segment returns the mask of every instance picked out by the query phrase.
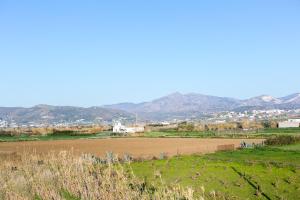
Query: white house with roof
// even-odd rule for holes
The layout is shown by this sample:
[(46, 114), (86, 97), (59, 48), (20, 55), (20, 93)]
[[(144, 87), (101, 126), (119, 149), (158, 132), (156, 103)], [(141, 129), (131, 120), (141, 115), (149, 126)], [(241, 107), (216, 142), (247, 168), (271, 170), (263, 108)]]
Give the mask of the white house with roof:
[(8, 122), (4, 120), (0, 119), (0, 128), (6, 128), (8, 126)]
[(145, 129), (144, 126), (137, 126), (127, 127), (121, 124), (121, 122), (118, 122), (114, 124), (113, 128), (113, 132), (116, 133), (139, 133), (144, 132)]
[(278, 124), (278, 128), (295, 128), (300, 127), (300, 118), (293, 118), (291, 119), (286, 120), (288, 121), (279, 122)]

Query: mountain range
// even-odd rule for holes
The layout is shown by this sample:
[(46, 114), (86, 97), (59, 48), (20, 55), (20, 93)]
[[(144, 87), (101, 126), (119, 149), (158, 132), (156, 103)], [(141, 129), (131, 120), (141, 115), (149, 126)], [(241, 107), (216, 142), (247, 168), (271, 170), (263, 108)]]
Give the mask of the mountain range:
[(30, 108), (16, 107), (0, 107), (0, 119), (9, 121), (13, 121), (19, 124), (37, 123), (38, 124), (45, 123), (49, 124), (60, 123), (70, 123), (83, 120), (86, 122), (107, 121), (111, 121), (112, 119), (121, 118), (132, 118), (133, 115), (124, 111), (99, 107), (94, 107), (84, 108), (82, 107), (64, 106), (38, 105)]
[(177, 92), (161, 98), (148, 102), (140, 103), (136, 104), (130, 103), (124, 103), (105, 106), (107, 108), (126, 111), (126, 112), (139, 114), (142, 118), (149, 119), (163, 120), (167, 118), (188, 118), (192, 117), (196, 118), (201, 116), (205, 113), (209, 113), (225, 111), (241, 111), (257, 109), (293, 109), (300, 108), (300, 93), (297, 93), (280, 98), (276, 98), (269, 95), (263, 95), (244, 100), (237, 99), (233, 98), (212, 96), (199, 94), (195, 93), (183, 94)]
[(137, 114), (140, 119), (158, 121), (172, 119), (199, 118), (206, 113), (209, 113), (225, 111), (241, 111), (257, 109), (296, 109), (300, 108), (300, 93), (297, 93), (283, 97), (277, 98), (267, 95), (263, 95), (244, 100), (232, 98), (212, 96), (194, 93), (182, 94), (177, 92), (152, 101), (140, 103), (123, 103), (98, 107), (91, 107), (87, 108), (67, 106), (38, 105), (31, 108), (13, 107), (0, 107), (0, 118), (8, 120), (13, 120), (18, 123), (30, 123), (28, 122), (44, 123), (73, 122), (79, 120), (94, 121), (98, 120), (111, 121), (120, 118), (134, 119), (136, 114)]

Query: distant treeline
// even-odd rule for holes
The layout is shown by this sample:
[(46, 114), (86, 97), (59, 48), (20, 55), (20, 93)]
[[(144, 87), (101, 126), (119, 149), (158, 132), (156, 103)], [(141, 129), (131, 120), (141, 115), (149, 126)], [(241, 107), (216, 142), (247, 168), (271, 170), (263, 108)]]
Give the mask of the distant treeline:
[(107, 126), (102, 126), (99, 125), (95, 126), (84, 126), (64, 127), (54, 127), (34, 128), (11, 128), (1, 129), (0, 131), (0, 135), (5, 136), (11, 136), (30, 135), (89, 135), (96, 134), (111, 129), (111, 127)]
[(268, 138), (265, 142), (266, 145), (275, 146), (288, 145), (300, 143), (300, 136), (296, 136), (282, 135), (283, 136), (279, 136)]
[(169, 131), (186, 132), (191, 131), (195, 132), (214, 131), (227, 131), (256, 130), (260, 130), (270, 128), (275, 128), (279, 127), (277, 121), (254, 121), (244, 120), (240, 122), (217, 123), (212, 124), (214, 123), (209, 124), (199, 123), (183, 122), (178, 124), (174, 124), (165, 126), (160, 126), (155, 124), (146, 126), (146, 131), (150, 132), (153, 131)]

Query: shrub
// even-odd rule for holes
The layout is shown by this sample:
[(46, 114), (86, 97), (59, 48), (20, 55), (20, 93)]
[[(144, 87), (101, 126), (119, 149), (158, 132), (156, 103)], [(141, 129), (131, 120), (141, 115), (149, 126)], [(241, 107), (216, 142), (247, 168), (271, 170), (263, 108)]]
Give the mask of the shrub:
[(13, 136), (11, 131), (0, 130), (0, 136)]
[(159, 159), (162, 160), (167, 159), (167, 154), (165, 152), (161, 152), (159, 156)]
[(72, 130), (60, 130), (54, 129), (52, 135), (75, 135), (76, 133)]
[(123, 160), (125, 163), (129, 163), (133, 161), (133, 156), (129, 154), (124, 154), (123, 159)]
[(193, 131), (194, 129), (194, 124), (192, 123), (183, 122), (179, 124), (178, 127), (178, 131), (182, 132), (187, 131)]
[(300, 137), (298, 136), (299, 137), (294, 136), (290, 136), (286, 135), (288, 136), (279, 136), (268, 138), (265, 142), (266, 145), (287, 145), (294, 144), (300, 142)]

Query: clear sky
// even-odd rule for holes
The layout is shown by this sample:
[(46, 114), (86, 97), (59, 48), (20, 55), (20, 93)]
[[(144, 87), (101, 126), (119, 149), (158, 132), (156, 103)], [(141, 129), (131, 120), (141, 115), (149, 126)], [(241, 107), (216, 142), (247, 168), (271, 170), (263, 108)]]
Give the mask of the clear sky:
[(233, 1), (213, 0), (202, 1), (150, 0), (146, 1), (116, 0), (105, 1), (47, 0), (26, 1), (0, 0), (0, 106), (29, 106), (41, 104), (91, 106), (122, 102), (137, 102), (150, 100), (176, 91), (184, 93), (194, 92), (213, 95), (246, 98), (263, 94), (282, 96), (300, 91), (300, 0), (237, 0)]

